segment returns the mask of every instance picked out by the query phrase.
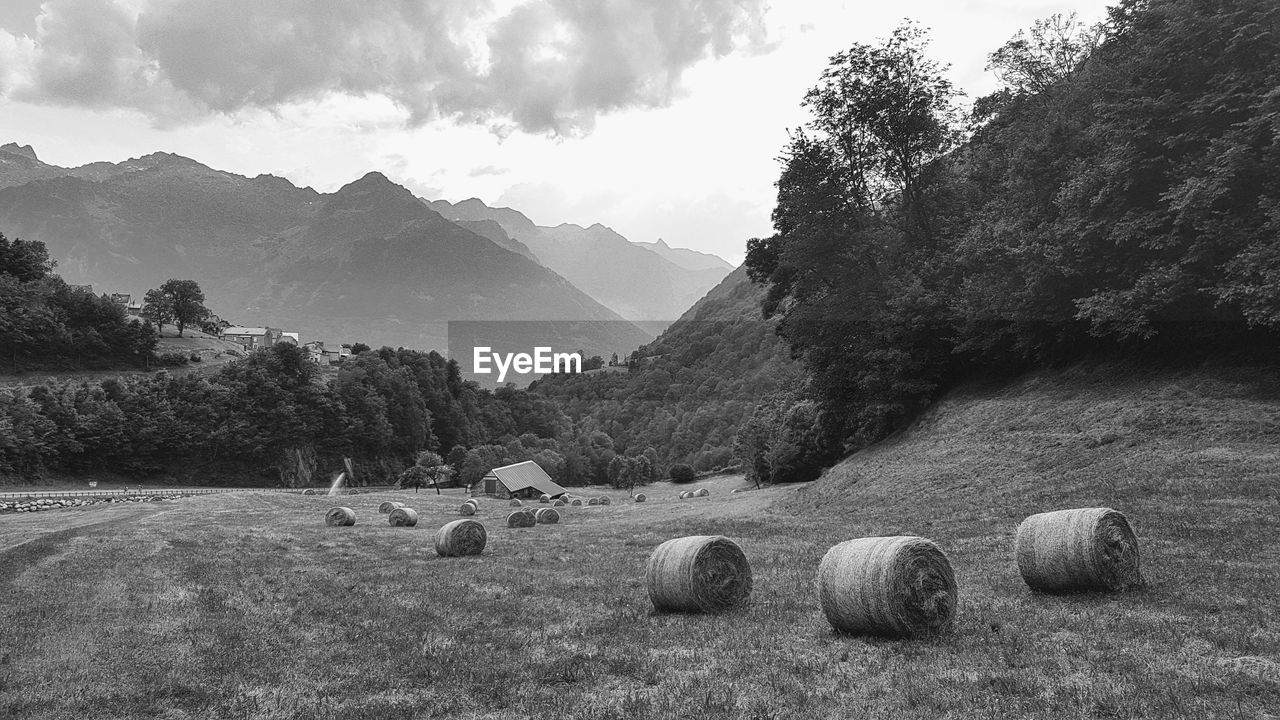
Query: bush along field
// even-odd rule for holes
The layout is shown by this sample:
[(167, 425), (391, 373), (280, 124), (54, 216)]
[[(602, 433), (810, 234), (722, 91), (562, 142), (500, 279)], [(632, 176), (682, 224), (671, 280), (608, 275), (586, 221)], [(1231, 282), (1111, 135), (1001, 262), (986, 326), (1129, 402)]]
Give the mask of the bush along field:
[[(1274, 472), (1280, 423), (1280, 388), (1256, 371), (1162, 374), (1080, 368), (1064, 374), (1032, 376), (1009, 386), (961, 388), (903, 435), (851, 457), (814, 484), (750, 490), (735, 476), (646, 488), (643, 504), (614, 489), (573, 490), (581, 499), (609, 495), (610, 504), (558, 505), (559, 523), (508, 528), (509, 502), (482, 497), (466, 512), (462, 492), (387, 492), (345, 496), (234, 493), (124, 508), (79, 508), (5, 518), (4, 523), (39, 523), (42, 534), (0, 551), (0, 716), (27, 718), (525, 718), (1275, 718), (1280, 705), (1280, 601), (1274, 591), (1280, 560), (1280, 492)], [(957, 588), (952, 627), (910, 639), (836, 632), (818, 600), (819, 563), (832, 546), (858, 537), (925, 536), (947, 556)], [(1031, 590), (1020, 574), (1013, 544), (1019, 522), (1038, 511), (1110, 506), (1124, 513), (1139, 538), (1143, 587), (1115, 592), (1046, 593)], [(646, 582), (649, 558), (664, 541), (695, 535), (725, 536), (741, 549), (753, 577), (747, 601), (718, 612), (656, 612)], [(436, 529), (465, 517), (484, 524), (487, 542), (480, 556), (443, 557), (434, 548)], [(392, 501), (416, 510), (417, 525), (394, 528), (378, 507)], [(325, 515), (336, 504), (354, 510), (355, 526), (326, 526)]]

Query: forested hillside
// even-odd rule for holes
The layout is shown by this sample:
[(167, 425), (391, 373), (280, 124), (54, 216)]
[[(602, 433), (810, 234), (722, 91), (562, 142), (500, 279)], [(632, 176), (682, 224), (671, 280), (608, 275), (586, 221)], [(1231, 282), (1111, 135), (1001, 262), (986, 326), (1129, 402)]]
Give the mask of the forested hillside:
[(775, 323), (761, 318), (762, 288), (749, 282), (744, 269), (738, 268), (653, 342), (637, 349), (629, 372), (607, 372), (552, 376), (536, 383), (530, 390), (555, 401), (574, 422), (579, 434), (602, 432), (613, 438), (615, 452), (633, 455), (653, 446), (664, 463), (689, 463), (700, 471), (733, 464), (733, 442), (739, 427), (763, 398), (790, 397), (800, 380), (800, 367), (789, 358), (784, 342), (775, 334)]
[(1242, 353), (1275, 357), (1280, 321), (1280, 94), (1280, 6), (1270, 0), (1122, 0), (1098, 28), (1057, 16), (1021, 34), (991, 55), (991, 65), (1005, 86), (965, 111), (941, 64), (929, 57), (925, 32), (909, 23), (880, 45), (857, 45), (837, 56), (804, 100), (813, 120), (786, 148), (774, 218), (776, 235), (749, 242), (747, 270), (770, 287), (764, 305), (802, 360), (810, 378), (805, 394), (817, 404), (810, 458), (824, 463), (906, 425), (944, 389), (975, 373), (1013, 373), (1036, 364), (1086, 357), (1148, 358), (1172, 364)]
[(0, 368), (12, 372), (35, 368), (62, 369), (129, 367), (143, 366), (152, 358), (157, 343), (153, 326), (127, 319), (122, 308), (107, 298), (94, 295), (90, 290), (70, 286), (52, 271), (54, 266), (43, 244), (16, 238), (10, 240), (0, 233)]

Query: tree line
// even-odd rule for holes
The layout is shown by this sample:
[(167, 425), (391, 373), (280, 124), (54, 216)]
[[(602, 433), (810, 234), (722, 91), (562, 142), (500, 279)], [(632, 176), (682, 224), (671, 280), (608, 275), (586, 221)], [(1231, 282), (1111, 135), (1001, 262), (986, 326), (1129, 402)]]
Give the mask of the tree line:
[(334, 376), (326, 378), (304, 349), (279, 343), (208, 373), (177, 376), (164, 371), (90, 381), (54, 380), (32, 387), (0, 390), (0, 475), (30, 479), (53, 473), (84, 475), (108, 471), (133, 476), (163, 475), (181, 482), (300, 486), (323, 484), (351, 458), (359, 484), (422, 483), (425, 470), (448, 460), (450, 476), (468, 485), (493, 467), (533, 459), (564, 485), (612, 482), (621, 488), (651, 482), (663, 471), (652, 448), (631, 457), (614, 451), (612, 440), (602, 432), (576, 437), (571, 421), (548, 399), (510, 387), (490, 391), (462, 378), (457, 364), (436, 353), (386, 348), (364, 351), (347, 359)]
[[(1280, 318), (1280, 102), (1280, 8), (1270, 0), (1120, 0), (1100, 25), (1088, 26), (1069, 16), (1054, 16), (1019, 34), (989, 57), (1003, 88), (965, 108), (940, 64), (928, 55), (925, 31), (909, 23), (880, 44), (859, 44), (837, 55), (804, 99), (812, 120), (794, 134), (784, 154), (771, 237), (750, 240), (746, 264), (752, 278), (768, 288), (762, 307), (804, 365), (808, 381), (790, 406), (758, 409), (761, 419), (740, 440), (761, 474), (803, 465), (817, 467), (903, 427), (946, 388), (974, 374), (1007, 375), (1041, 364), (1111, 356), (1186, 363), (1233, 354), (1275, 358)], [(778, 444), (796, 441), (793, 451), (771, 456)]]

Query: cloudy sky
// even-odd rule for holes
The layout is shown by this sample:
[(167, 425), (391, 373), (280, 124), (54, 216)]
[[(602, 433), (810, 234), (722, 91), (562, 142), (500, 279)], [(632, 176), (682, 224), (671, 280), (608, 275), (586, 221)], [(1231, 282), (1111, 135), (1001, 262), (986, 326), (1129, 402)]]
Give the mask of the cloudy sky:
[(658, 238), (741, 262), (746, 237), (769, 234), (779, 151), (806, 116), (798, 104), (833, 54), (855, 43), (884, 37), (907, 16), (931, 28), (933, 56), (951, 64), (952, 80), (972, 97), (991, 91), (996, 82), (984, 69), (987, 54), (1037, 18), (1073, 10), (1090, 22), (1104, 17), (1106, 3), (1098, 0), (875, 0), (479, 0), (0, 0), (0, 140), (31, 144), (45, 161), (68, 166), (99, 160), (117, 161), (164, 149), (246, 176), (269, 172), (327, 193), (374, 169), (429, 199), (474, 198), (519, 209), (540, 224), (601, 222), (640, 242)]

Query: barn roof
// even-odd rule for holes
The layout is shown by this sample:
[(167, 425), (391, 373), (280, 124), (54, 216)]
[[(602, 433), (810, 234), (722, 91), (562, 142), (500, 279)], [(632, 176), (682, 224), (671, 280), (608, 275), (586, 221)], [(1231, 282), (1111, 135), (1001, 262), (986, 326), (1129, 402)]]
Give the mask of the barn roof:
[(223, 329), (222, 334), (227, 335), (267, 335), (267, 328), (261, 327), (247, 327), (234, 326)]
[(539, 465), (532, 460), (492, 469), (485, 477), (493, 476), (497, 478), (510, 493), (527, 488), (533, 488), (542, 493), (554, 496), (565, 493), (566, 489), (556, 484)]

